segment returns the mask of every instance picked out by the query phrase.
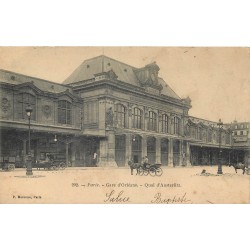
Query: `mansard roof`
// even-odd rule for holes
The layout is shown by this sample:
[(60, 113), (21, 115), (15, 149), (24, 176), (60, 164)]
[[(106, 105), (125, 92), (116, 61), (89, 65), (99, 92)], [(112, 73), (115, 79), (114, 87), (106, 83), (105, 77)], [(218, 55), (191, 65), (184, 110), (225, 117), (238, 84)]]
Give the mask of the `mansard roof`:
[(13, 84), (14, 85), (22, 85), (26, 83), (32, 83), (34, 86), (42, 91), (56, 94), (64, 92), (68, 90), (72, 95), (73, 92), (71, 88), (71, 87), (63, 85), (63, 84), (53, 82), (41, 79), (34, 77), (21, 74), (5, 70), (0, 69), (0, 82), (5, 83)]
[(158, 65), (155, 63), (149, 64), (142, 68), (137, 68), (116, 60), (103, 55), (97, 57), (85, 60), (63, 83), (68, 84), (79, 82), (83, 82), (90, 79), (94, 79), (95, 75), (102, 72), (108, 72), (112, 70), (115, 74), (117, 76), (117, 80), (126, 83), (141, 87), (143, 84), (147, 84), (147, 82), (142, 80), (145, 75), (141, 74), (144, 69), (148, 70), (149, 69), (156, 72), (155, 74), (156, 78), (152, 80), (154, 85), (158, 85), (158, 87), (162, 88), (161, 94), (180, 100), (181, 99), (166, 83), (162, 78), (158, 77), (158, 73), (159, 69)]

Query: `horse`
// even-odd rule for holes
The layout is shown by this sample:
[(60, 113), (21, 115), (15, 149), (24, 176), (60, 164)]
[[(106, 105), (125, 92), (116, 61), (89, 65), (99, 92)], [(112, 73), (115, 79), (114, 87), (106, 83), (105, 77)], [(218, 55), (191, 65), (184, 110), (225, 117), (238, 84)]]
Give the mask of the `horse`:
[(243, 176), (247, 167), (246, 166), (246, 165), (240, 162), (238, 163), (233, 163), (229, 164), (229, 167), (233, 166), (234, 168), (236, 173), (237, 173), (237, 169), (242, 169), (243, 173)]
[(141, 164), (137, 163), (133, 163), (132, 161), (128, 161), (128, 165), (130, 166), (131, 171), (131, 175), (133, 175), (133, 170), (136, 169), (136, 176), (139, 172), (139, 168), (141, 167)]

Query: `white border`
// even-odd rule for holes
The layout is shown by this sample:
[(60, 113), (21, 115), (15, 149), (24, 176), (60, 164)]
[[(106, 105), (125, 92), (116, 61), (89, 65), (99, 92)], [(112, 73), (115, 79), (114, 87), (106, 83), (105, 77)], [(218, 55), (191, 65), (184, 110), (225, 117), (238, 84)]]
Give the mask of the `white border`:
[[(73, 1), (10, 1), (1, 2), (0, 29), (0, 46), (57, 46), (61, 45), (68, 46), (171, 46), (250, 46), (249, 22), (250, 20), (248, 1), (178, 1), (122, 1)], [(141, 205), (118, 206), (96, 205), (0, 205), (0, 232), (1, 238), (0, 245), (1, 249), (94, 249), (193, 249), (239, 249), (244, 250), (249, 244), (249, 205), (235, 205), (231, 206), (219, 205), (163, 206)]]

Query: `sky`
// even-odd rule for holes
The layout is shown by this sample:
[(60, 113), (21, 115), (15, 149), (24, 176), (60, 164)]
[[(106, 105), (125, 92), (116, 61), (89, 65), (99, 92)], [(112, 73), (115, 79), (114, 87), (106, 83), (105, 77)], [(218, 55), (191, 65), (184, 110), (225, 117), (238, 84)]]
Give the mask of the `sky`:
[(220, 117), (224, 123), (229, 123), (235, 120), (240, 121), (250, 121), (250, 56), (248, 48), (225, 48), (203, 47), (0, 47), (0, 69), (3, 69), (60, 83), (64, 80), (85, 60), (103, 54), (138, 68), (155, 61), (160, 68), (159, 74), (176, 93), (182, 98), (189, 96), (192, 101), (192, 107), (189, 112), (190, 115), (201, 118), (213, 121), (218, 121)]

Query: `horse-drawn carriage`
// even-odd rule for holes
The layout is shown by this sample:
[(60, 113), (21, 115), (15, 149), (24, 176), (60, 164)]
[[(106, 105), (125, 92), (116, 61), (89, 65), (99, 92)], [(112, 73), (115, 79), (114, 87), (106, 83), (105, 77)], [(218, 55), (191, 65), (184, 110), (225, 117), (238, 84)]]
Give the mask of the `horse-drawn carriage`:
[(15, 164), (16, 160), (15, 157), (1, 157), (0, 162), (1, 166), (3, 171), (11, 171), (15, 170)]
[(32, 167), (35, 168), (37, 168), (37, 170), (43, 169), (46, 170), (61, 170), (59, 169), (64, 170), (66, 167), (66, 163), (64, 162), (59, 162), (54, 160), (50, 158), (48, 159), (47, 159), (43, 161), (39, 160), (41, 161), (36, 161), (33, 165)]
[(242, 170), (242, 174), (244, 175), (246, 171), (248, 175), (249, 170), (248, 169), (248, 164), (239, 162), (233, 162), (229, 164), (229, 167), (233, 166), (235, 170), (236, 174), (237, 172), (237, 170)]
[(128, 164), (130, 167), (131, 171), (131, 175), (133, 175), (133, 170), (136, 169), (136, 174), (137, 174), (141, 176), (145, 175), (145, 176), (149, 175), (154, 176), (161, 176), (163, 172), (162, 167), (161, 169), (161, 164), (150, 164), (146, 165), (144, 164), (134, 163), (131, 161), (129, 161)]

